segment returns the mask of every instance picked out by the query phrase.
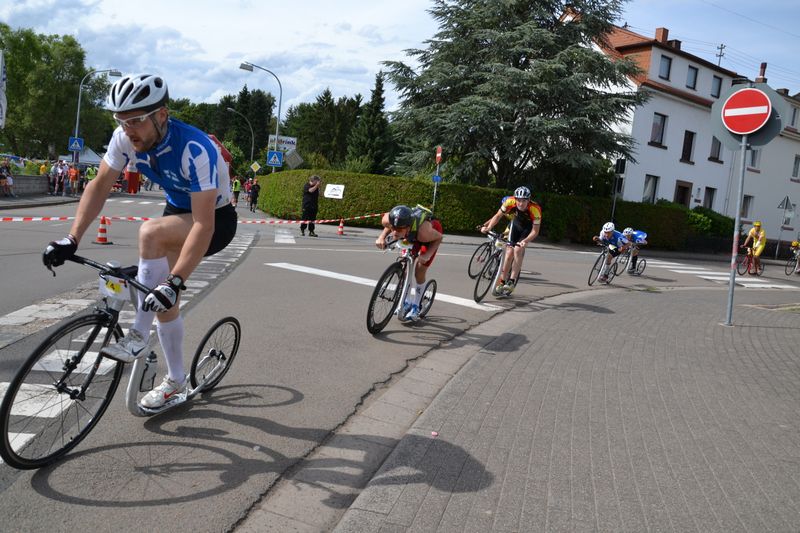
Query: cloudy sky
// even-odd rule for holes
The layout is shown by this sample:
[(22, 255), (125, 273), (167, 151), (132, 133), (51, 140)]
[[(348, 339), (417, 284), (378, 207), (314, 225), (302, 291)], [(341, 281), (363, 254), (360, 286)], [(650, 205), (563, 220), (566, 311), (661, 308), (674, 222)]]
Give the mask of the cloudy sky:
[[(44, 34), (73, 34), (87, 52), (87, 65), (96, 68), (116, 68), (126, 73), (148, 71), (165, 75), (173, 97), (213, 103), (226, 94), (237, 94), (244, 84), (278, 95), (277, 81), (265, 72), (239, 70), (239, 63), (246, 60), (274, 71), (283, 84), (283, 115), (289, 105), (311, 101), (328, 86), (336, 97), (360, 93), (367, 99), (383, 60), (407, 60), (404, 50), (424, 46), (423, 41), (433, 36), (438, 26), (427, 12), (432, 0), (298, 0), (291, 2), (245, 0), (0, 0), (0, 20), (14, 28), (27, 27)], [(800, 91), (800, 61), (796, 52), (800, 47), (800, 2), (772, 0), (630, 0), (620, 23), (627, 22), (633, 30), (651, 37), (658, 26), (668, 27), (672, 38), (682, 39), (684, 49), (716, 63), (716, 45), (726, 44), (722, 66), (752, 77), (757, 76), (760, 61), (768, 61), (768, 81), (774, 88), (787, 87), (794, 93)], [(396, 107), (397, 97), (388, 86), (387, 107)]]

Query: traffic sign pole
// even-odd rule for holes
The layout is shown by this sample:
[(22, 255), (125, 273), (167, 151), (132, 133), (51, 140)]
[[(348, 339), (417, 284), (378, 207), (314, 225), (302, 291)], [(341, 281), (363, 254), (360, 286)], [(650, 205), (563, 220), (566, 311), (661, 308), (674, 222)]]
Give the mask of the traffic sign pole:
[(737, 206), (735, 218), (732, 252), (730, 267), (730, 271), (726, 320), (723, 325), (728, 326), (732, 326), (732, 316), (736, 270), (736, 264), (738, 255), (739, 241), (739, 229), (741, 222), (741, 210), (743, 198), (743, 192), (745, 175), (746, 155), (748, 145), (747, 143), (748, 135), (742, 135), (740, 150), (740, 176), (737, 195)]

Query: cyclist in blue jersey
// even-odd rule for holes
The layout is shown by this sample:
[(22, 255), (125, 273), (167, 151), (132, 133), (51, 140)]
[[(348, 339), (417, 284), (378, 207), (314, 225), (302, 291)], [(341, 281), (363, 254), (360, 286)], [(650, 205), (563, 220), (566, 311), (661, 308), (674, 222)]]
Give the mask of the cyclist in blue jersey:
[(631, 257), (628, 265), (627, 272), (633, 275), (636, 271), (637, 260), (640, 247), (647, 245), (647, 233), (640, 230), (635, 230), (630, 227), (628, 227), (623, 230), (622, 235), (631, 242)]
[(603, 267), (600, 273), (599, 279), (602, 283), (608, 281), (608, 270), (614, 258), (625, 252), (630, 243), (620, 232), (615, 230), (615, 225), (611, 222), (606, 222), (603, 226), (599, 235), (593, 236), (593, 241), (608, 246), (609, 252), (606, 256), (606, 263)]
[(78, 206), (74, 222), (67, 236), (48, 245), (42, 257), (46, 266), (58, 266), (74, 254), (86, 230), (99, 214), (119, 174), (130, 163), (149, 180), (160, 185), (165, 192), (166, 204), (162, 217), (144, 222), (139, 231), (139, 258), (138, 280), (152, 290), (140, 297), (134, 323), (127, 335), (116, 344), (102, 349), (102, 355), (124, 362), (131, 362), (145, 353), (150, 341), (150, 332), (154, 319), (158, 319), (157, 332), (169, 370), (163, 382), (140, 401), (147, 408), (158, 408), (186, 388), (187, 379), (183, 363), (182, 347), (184, 328), (179, 308), (180, 292), (203, 257), (214, 254), (225, 248), (235, 235), (237, 222), (236, 212), (232, 205), (229, 172), (218, 145), (200, 130), (170, 117), (167, 105), (169, 96), (167, 85), (161, 77), (149, 74), (127, 75), (112, 85), (108, 97), (107, 106), (118, 126), (112, 136), (96, 176), (87, 186)]

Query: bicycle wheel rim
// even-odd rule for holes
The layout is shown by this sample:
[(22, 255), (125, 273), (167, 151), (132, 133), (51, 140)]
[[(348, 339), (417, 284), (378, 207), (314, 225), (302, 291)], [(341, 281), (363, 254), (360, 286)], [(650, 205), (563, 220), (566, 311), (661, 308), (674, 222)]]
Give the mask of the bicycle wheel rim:
[[(21, 469), (39, 468), (56, 460), (80, 443), (99, 421), (112, 399), (122, 375), (123, 364), (100, 356), (98, 351), (113, 337), (117, 340), (121, 335), (118, 325), (113, 332), (109, 332), (109, 318), (103, 315), (95, 314), (76, 318), (63, 324), (37, 347), (12, 380), (0, 408), (0, 423), (2, 430), (0, 441), (0, 456), (11, 466)], [(94, 364), (100, 363), (82, 399), (70, 397), (66, 392), (59, 392), (54, 386), (64, 375), (64, 363), (77, 356), (79, 360), (76, 367), (63, 383), (70, 389), (77, 390), (92, 371)], [(91, 333), (96, 331), (94, 339), (90, 344)]]
[(495, 253), (490, 256), (476, 280), (474, 291), (474, 300), (478, 303), (484, 298), (489, 291), (497, 274), (500, 264), (499, 254)]
[(796, 261), (793, 257), (786, 261), (785, 268), (785, 274), (788, 276), (792, 275), (795, 269), (796, 265)]
[(473, 253), (468, 266), (468, 275), (471, 279), (475, 279), (481, 272), (486, 261), (491, 253), (491, 246), (489, 242), (485, 242), (478, 246)]
[(213, 325), (205, 335), (198, 346), (192, 361), (190, 372), (190, 380), (192, 388), (200, 387), (201, 392), (209, 391), (219, 383), (228, 371), (238, 351), (241, 338), (241, 325), (236, 317), (225, 317)]
[(424, 318), (431, 308), (437, 291), (437, 285), (435, 280), (431, 280), (426, 283), (424, 288), (420, 306), (420, 310), (419, 317)]
[(367, 329), (372, 334), (378, 333), (387, 325), (398, 305), (403, 285), (403, 277), (405, 273), (403, 267), (400, 263), (393, 263), (384, 272), (375, 287), (372, 294), (368, 308), (367, 317)]
[(590, 272), (588, 280), (588, 284), (589, 286), (593, 285), (595, 281), (599, 278), (602, 267), (602, 265), (605, 260), (605, 254), (601, 254), (596, 260)]
[(637, 275), (641, 275), (644, 271), (646, 267), (646, 259), (639, 258), (637, 262), (636, 271)]
[(743, 275), (748, 271), (749, 267), (747, 257), (743, 257), (737, 264), (737, 272), (739, 275)]

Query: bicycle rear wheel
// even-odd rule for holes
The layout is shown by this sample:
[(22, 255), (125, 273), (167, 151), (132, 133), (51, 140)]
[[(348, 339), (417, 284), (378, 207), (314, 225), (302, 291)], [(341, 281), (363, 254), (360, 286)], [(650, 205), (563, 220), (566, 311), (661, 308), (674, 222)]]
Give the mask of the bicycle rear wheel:
[(588, 280), (588, 284), (589, 286), (593, 285), (600, 275), (603, 265), (605, 261), (605, 253), (601, 253), (596, 260), (590, 272)]
[(478, 303), (485, 297), (495, 282), (500, 266), (500, 253), (493, 253), (486, 262), (481, 272), (477, 278), (474, 290), (474, 300)]
[(424, 318), (427, 314), (432, 306), (437, 290), (437, 284), (435, 280), (429, 280), (424, 287), (423, 294), (420, 306), (419, 318)]
[(210, 328), (201, 341), (194, 355), (190, 370), (190, 380), (192, 388), (200, 388), (200, 392), (208, 391), (214, 388), (222, 379), (228, 371), (238, 351), (241, 338), (241, 325), (235, 317), (230, 316), (221, 319)]
[(797, 265), (798, 258), (793, 257), (789, 259), (788, 259), (785, 266), (785, 274), (788, 276), (792, 275), (795, 272)]
[(468, 267), (468, 274), (471, 279), (475, 279), (481, 272), (486, 261), (491, 254), (491, 244), (487, 241), (478, 246), (471, 257)]
[(118, 325), (112, 326), (112, 317), (101, 313), (76, 317), (64, 323), (44, 340), (27, 359), (10, 383), (0, 406), (0, 456), (10, 466), (20, 469), (32, 469), (41, 467), (56, 461), (83, 440), (99, 421), (113, 397), (122, 375), (123, 364), (101, 356), (98, 351), (112, 339), (119, 339), (123, 333)]
[(637, 264), (635, 272), (637, 275), (641, 275), (644, 271), (646, 267), (647, 262), (645, 258), (640, 258), (637, 260)]
[(394, 262), (387, 268), (379, 279), (373, 292), (369, 303), (367, 315), (367, 330), (374, 335), (383, 330), (390, 320), (398, 305), (403, 287), (405, 272), (403, 265), (399, 262)]
[(619, 276), (624, 273), (629, 263), (631, 256), (630, 251), (628, 251), (620, 256), (619, 255), (615, 264), (615, 275)]
[[(758, 264), (758, 268), (756, 270), (755, 265), (754, 263), (753, 265), (753, 274), (757, 276), (761, 276), (763, 274), (765, 266), (763, 260), (760, 260)], [(755, 263), (755, 261), (752, 262)]]

